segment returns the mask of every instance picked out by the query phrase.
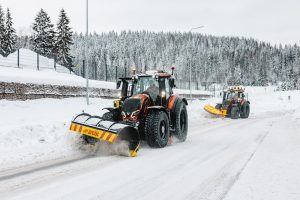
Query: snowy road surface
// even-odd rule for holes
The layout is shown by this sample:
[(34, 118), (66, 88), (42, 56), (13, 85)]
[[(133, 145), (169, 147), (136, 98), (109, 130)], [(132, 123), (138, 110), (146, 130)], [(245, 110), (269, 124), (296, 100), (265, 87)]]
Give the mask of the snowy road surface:
[[(0, 141), (1, 160), (0, 177), (0, 199), (122, 199), (223, 199), (230, 200), (261, 199), (284, 200), (289, 199), (300, 199), (300, 158), (300, 102), (300, 91), (289, 92), (277, 92), (261, 90), (257, 88), (250, 88), (249, 93), (253, 95), (251, 101), (252, 113), (249, 119), (239, 120), (212, 118), (201, 109), (205, 102), (193, 101), (189, 107), (189, 134), (186, 143), (175, 143), (163, 149), (152, 149), (143, 144), (136, 158), (132, 158), (103, 154), (100, 150), (93, 153), (79, 150), (76, 142), (78, 138), (76, 134), (72, 134), (66, 131), (68, 124), (68, 117), (82, 109), (90, 111), (111, 105), (110, 100), (94, 99), (93, 106), (83, 107), (85, 99), (45, 100), (40, 100), (21, 102), (0, 101), (1, 122)], [(17, 111), (18, 115), (9, 114), (10, 110)], [(291, 101), (286, 100), (288, 95), (292, 96)]]

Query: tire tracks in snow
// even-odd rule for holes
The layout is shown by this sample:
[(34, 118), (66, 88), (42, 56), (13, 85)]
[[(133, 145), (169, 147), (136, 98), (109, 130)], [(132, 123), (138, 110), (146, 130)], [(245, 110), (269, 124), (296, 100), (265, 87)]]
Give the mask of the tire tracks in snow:
[[(225, 199), (228, 193), (236, 182), (238, 181), (240, 176), (246, 168), (251, 160), (255, 155), (257, 151), (264, 141), (269, 134), (271, 129), (274, 122), (272, 119), (272, 123), (268, 123), (268, 130), (264, 131), (261, 135), (259, 135), (254, 139), (255, 143), (252, 149), (248, 154), (246, 159), (244, 155), (240, 154), (234, 156), (226, 162), (221, 169), (212, 175), (205, 181), (201, 184), (197, 186), (195, 190), (189, 195), (185, 198), (187, 199), (208, 200), (208, 199), (213, 200), (221, 200)], [(242, 159), (243, 161), (241, 165), (238, 161)]]
[(60, 161), (58, 160), (53, 161), (49, 162), (45, 162), (38, 164), (30, 165), (19, 168), (7, 170), (0, 172), (0, 182), (15, 178), (17, 178), (21, 176), (29, 175), (30, 174), (35, 173), (53, 168), (58, 167), (76, 162), (83, 160), (88, 159), (95, 157), (94, 155), (87, 155), (83, 156), (75, 156), (72, 158), (64, 159)]

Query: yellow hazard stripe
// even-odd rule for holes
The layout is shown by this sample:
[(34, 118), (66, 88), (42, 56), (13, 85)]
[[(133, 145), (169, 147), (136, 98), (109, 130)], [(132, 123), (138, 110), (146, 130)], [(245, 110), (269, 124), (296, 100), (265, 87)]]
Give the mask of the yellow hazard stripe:
[(70, 130), (78, 133), (92, 137), (106, 141), (111, 142), (113, 143), (116, 139), (117, 138), (117, 134), (108, 131), (100, 130), (102, 129), (97, 129), (85, 126), (72, 123), (70, 127)]

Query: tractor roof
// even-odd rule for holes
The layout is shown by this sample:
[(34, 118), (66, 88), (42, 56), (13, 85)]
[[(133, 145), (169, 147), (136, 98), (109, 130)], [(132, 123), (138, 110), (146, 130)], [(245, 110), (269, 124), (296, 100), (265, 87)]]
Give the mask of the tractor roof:
[[(153, 70), (149, 71), (146, 71), (146, 73), (136, 74), (136, 76), (141, 77), (154, 77), (158, 76), (160, 78), (167, 78), (171, 77), (171, 74), (170, 74), (163, 70)], [(134, 78), (132, 77), (122, 77), (118, 79), (125, 80), (130, 80)]]
[(165, 78), (171, 77), (171, 75), (165, 71), (163, 70), (153, 70), (149, 71), (146, 71), (147, 76), (148, 75), (157, 76)]
[(241, 86), (232, 86), (228, 88), (228, 91), (233, 92), (244, 92), (245, 90), (246, 89)]

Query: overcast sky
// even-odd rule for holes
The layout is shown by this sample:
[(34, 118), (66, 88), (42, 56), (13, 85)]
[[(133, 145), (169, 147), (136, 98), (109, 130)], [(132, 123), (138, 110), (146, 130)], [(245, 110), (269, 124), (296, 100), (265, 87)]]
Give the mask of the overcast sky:
[[(113, 30), (117, 31), (124, 30), (176, 31), (189, 31), (191, 28), (204, 25), (204, 28), (192, 31), (195, 32), (216, 35), (251, 37), (263, 41), (271, 42), (273, 44), (279, 43), (288, 44), (300, 43), (300, 0), (89, 0), (90, 8), (90, 19), (89, 23), (91, 32), (95, 31), (99, 33)], [(31, 25), (38, 11), (42, 8), (51, 16), (52, 22), (56, 23), (60, 9), (64, 8), (69, 16), (73, 30), (79, 32), (85, 32), (85, 4), (86, 0), (1, 0), (0, 3), (4, 9), (10, 8), (15, 26), (18, 32), (22, 29), (27, 28)]]

